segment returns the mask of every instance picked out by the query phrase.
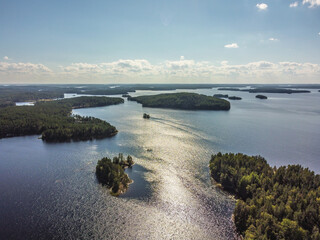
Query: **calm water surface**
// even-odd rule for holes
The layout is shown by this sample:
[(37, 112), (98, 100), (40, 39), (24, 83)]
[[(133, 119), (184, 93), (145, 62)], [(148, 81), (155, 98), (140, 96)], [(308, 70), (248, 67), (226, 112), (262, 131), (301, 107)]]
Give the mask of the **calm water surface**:
[[(268, 100), (257, 100), (254, 94), (243, 92), (219, 92), (244, 97), (242, 101), (231, 101), (232, 106), (230, 112), (200, 111), (191, 111), (143, 108), (134, 101), (115, 106), (74, 110), (75, 114), (97, 117), (106, 120), (117, 127), (119, 131), (118, 135), (108, 139), (80, 142), (47, 144), (34, 136), (0, 139), (0, 239), (230, 239), (234, 238), (234, 227), (231, 218), (235, 202), (231, 197), (212, 186), (208, 171), (208, 163), (211, 154), (218, 152), (240, 152), (264, 156), (272, 166), (277, 165), (300, 164), (320, 174), (320, 104), (320, 93), (314, 91), (310, 94), (267, 94)], [(127, 193), (118, 198), (110, 196), (107, 190), (97, 183), (94, 172), (97, 160), (105, 156), (112, 156), (120, 152), (132, 155), (137, 163), (133, 168), (126, 171), (134, 181)], [(210, 95), (218, 92), (214, 89), (187, 90)], [(156, 94), (151, 91), (140, 91), (131, 95)], [(151, 114), (151, 119), (147, 120), (141, 119), (144, 112)]]

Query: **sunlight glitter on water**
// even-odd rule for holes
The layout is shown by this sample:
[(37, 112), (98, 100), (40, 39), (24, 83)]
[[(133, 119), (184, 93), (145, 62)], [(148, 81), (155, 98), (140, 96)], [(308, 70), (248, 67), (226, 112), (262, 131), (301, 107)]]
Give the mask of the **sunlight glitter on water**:
[[(243, 152), (249, 154), (260, 154), (266, 157), (271, 165), (283, 165), (297, 163), (307, 166), (319, 172), (319, 144), (320, 140), (319, 95), (299, 96), (276, 95), (263, 104), (248, 93), (242, 92), (243, 102), (233, 102), (230, 112), (188, 111), (143, 108), (133, 101), (114, 106), (86, 109), (76, 109), (74, 113), (103, 119), (116, 126), (119, 132), (115, 137), (95, 141), (48, 144), (44, 143), (35, 136), (0, 139), (0, 184), (2, 192), (0, 199), (3, 219), (1, 223), (10, 239), (20, 239), (26, 236), (35, 239), (232, 239), (234, 235), (234, 225), (231, 220), (235, 201), (226, 194), (212, 185), (208, 168), (210, 155), (219, 151)], [(128, 194), (118, 198), (110, 196), (109, 191), (97, 183), (94, 173), (96, 162), (104, 156), (112, 157), (120, 152), (132, 155), (136, 163), (130, 173), (135, 182), (129, 188)], [(194, 90), (211, 95), (218, 92), (208, 90)], [(145, 111), (152, 116), (148, 121), (141, 117)], [(17, 227), (17, 219), (21, 224)], [(307, 111), (302, 106), (308, 106)]]

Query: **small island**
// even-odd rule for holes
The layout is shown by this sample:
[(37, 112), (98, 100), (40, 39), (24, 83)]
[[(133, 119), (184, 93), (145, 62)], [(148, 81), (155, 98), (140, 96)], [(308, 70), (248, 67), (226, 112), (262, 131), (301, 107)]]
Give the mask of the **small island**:
[(127, 100), (135, 101), (142, 104), (143, 107), (160, 108), (182, 109), (185, 110), (230, 110), (230, 103), (226, 100), (200, 94), (194, 93), (187, 93), (177, 93), (163, 94), (143, 96), (135, 97), (131, 97)]
[(125, 172), (125, 167), (131, 167), (134, 163), (132, 157), (128, 154), (126, 161), (122, 153), (118, 153), (120, 154), (112, 159), (112, 160), (106, 157), (98, 161), (96, 167), (96, 175), (98, 180), (101, 184), (105, 185), (109, 188), (112, 195), (117, 196), (123, 193), (127, 190), (129, 185), (132, 181)]
[(122, 97), (126, 98), (131, 97), (129, 94), (123, 94)]
[(145, 113), (143, 115), (144, 120), (145, 119), (150, 119), (150, 115)]
[(259, 99), (268, 99), (267, 96), (261, 95), (256, 95), (255, 97)]
[(225, 154), (219, 153), (215, 155), (212, 155), (209, 166), (212, 178), (225, 190), (233, 194), (238, 198), (234, 212), (234, 219), (237, 230), (245, 239), (285, 239), (294, 240), (307, 239), (309, 240), (320, 239), (320, 176), (306, 168), (296, 165), (283, 166), (278, 168), (271, 167), (263, 157), (259, 156), (250, 156), (239, 153), (235, 154), (229, 153)]
[(240, 97), (235, 96), (231, 96), (227, 98), (230, 100), (242, 100), (242, 98)]
[(220, 98), (228, 98), (228, 95), (226, 94), (214, 94), (213, 97)]

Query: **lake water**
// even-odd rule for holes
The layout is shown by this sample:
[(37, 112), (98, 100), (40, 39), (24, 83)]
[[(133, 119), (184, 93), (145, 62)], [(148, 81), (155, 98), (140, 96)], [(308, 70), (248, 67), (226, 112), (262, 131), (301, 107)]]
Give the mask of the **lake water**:
[(16, 102), (16, 104), (15, 102), (16, 106), (33, 106), (34, 104), (34, 102)]
[[(267, 94), (268, 100), (255, 99), (255, 94), (244, 92), (230, 92), (213, 89), (187, 90), (209, 95), (219, 93), (240, 96), (244, 99), (240, 101), (231, 101), (231, 111), (192, 111), (144, 108), (139, 103), (126, 101), (122, 105), (74, 110), (75, 114), (98, 117), (107, 121), (116, 126), (119, 132), (115, 137), (99, 140), (65, 143), (44, 143), (35, 136), (0, 139), (0, 239), (230, 239), (234, 238), (234, 226), (231, 218), (235, 202), (232, 198), (212, 185), (209, 174), (208, 165), (211, 154), (219, 152), (238, 152), (264, 156), (272, 166), (277, 165), (300, 164), (320, 174), (320, 94), (314, 90), (309, 94)], [(94, 174), (96, 161), (105, 156), (112, 157), (120, 152), (132, 155), (136, 163), (132, 169), (126, 170), (134, 182), (126, 193), (118, 198), (110, 196), (108, 190), (98, 184)], [(160, 93), (149, 91), (137, 91), (133, 96)], [(152, 115), (148, 121), (142, 118), (143, 112)]]

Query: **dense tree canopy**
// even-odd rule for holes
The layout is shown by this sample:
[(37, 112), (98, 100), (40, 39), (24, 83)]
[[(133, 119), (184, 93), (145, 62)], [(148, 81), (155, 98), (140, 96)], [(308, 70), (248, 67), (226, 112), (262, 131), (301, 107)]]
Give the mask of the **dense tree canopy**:
[(115, 127), (104, 121), (93, 117), (83, 117), (76, 115), (71, 115), (71, 108), (104, 106), (123, 102), (123, 99), (119, 98), (93, 97), (81, 97), (47, 102), (40, 102), (33, 106), (17, 106), (2, 108), (0, 108), (0, 138), (13, 136), (17, 136), (37, 134), (42, 134), (42, 139), (48, 141), (89, 140), (87, 139), (109, 137), (114, 135), (118, 132)]
[(265, 159), (259, 156), (249, 156), (242, 154), (223, 154), (219, 153), (212, 156), (210, 162), (210, 169), (212, 177), (223, 186), (224, 189), (230, 192), (235, 193), (238, 198), (234, 213), (236, 229), (247, 239), (282, 239), (299, 240), (304, 239), (311, 240), (320, 239), (320, 175), (316, 175), (311, 171), (298, 165), (290, 165), (286, 167), (275, 168), (271, 168)]
[(128, 185), (131, 181), (127, 174), (124, 172), (125, 167), (131, 167), (134, 163), (132, 157), (128, 154), (126, 161), (125, 159), (121, 153), (119, 155), (113, 158), (113, 160), (110, 159), (106, 157), (98, 161), (96, 168), (96, 175), (99, 182), (108, 186), (112, 192), (113, 194), (117, 195), (124, 192), (128, 187)]
[[(103, 106), (113, 105), (122, 103), (125, 101), (121, 98), (107, 97), (87, 96), (83, 96), (79, 97), (62, 99), (58, 101), (52, 102), (54, 103), (58, 103), (58, 104), (70, 106), (75, 109), (78, 108), (98, 107)], [(36, 104), (41, 104), (41, 102), (40, 102)], [(47, 104), (49, 103), (44, 103)]]
[(169, 94), (164, 94), (145, 96), (133, 97), (129, 97), (127, 100), (136, 101), (144, 106), (142, 107), (166, 108), (180, 109), (193, 110), (230, 110), (230, 104), (228, 101), (210, 96), (194, 93), (171, 93)]

